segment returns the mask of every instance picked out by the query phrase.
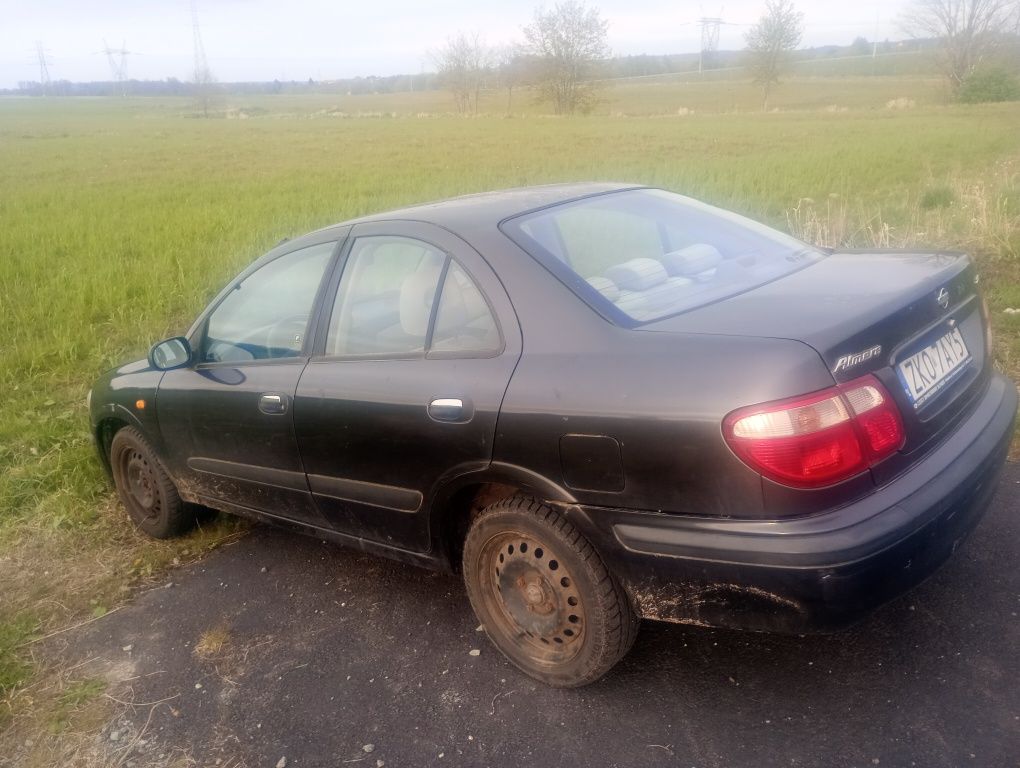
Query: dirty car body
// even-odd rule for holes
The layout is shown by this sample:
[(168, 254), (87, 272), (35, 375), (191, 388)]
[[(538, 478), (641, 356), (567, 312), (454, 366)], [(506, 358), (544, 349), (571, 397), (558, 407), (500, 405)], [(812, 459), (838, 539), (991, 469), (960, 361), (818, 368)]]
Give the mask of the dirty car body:
[[(1016, 387), (994, 369), (976, 267), (966, 255), (941, 252), (834, 252), (813, 248), (745, 219), (662, 191), (611, 184), (576, 184), (523, 189), (466, 197), (343, 223), (280, 245), (231, 282), (184, 336), (180, 361), (150, 358), (105, 374), (91, 398), (92, 429), (104, 463), (116, 431), (127, 424), (143, 434), (185, 501), (285, 525), (376, 553), (427, 566), (457, 568), (465, 532), (480, 509), (501, 498), (524, 495), (552, 508), (584, 535), (643, 618), (791, 633), (838, 629), (927, 576), (959, 546), (987, 508), (1007, 452), (1017, 405)], [(250, 280), (258, 301), (242, 301)]]

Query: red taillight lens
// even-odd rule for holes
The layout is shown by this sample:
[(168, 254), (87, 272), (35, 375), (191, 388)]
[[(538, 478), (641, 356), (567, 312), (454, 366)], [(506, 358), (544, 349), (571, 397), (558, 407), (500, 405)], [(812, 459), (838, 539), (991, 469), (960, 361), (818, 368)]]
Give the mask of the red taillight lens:
[(738, 410), (726, 417), (723, 426), (726, 441), (739, 457), (761, 474), (780, 483), (796, 487), (817, 487), (834, 484), (861, 472), (902, 447), (905, 437), (899, 412), (888, 393), (875, 377), (869, 375), (849, 383), (806, 396)]

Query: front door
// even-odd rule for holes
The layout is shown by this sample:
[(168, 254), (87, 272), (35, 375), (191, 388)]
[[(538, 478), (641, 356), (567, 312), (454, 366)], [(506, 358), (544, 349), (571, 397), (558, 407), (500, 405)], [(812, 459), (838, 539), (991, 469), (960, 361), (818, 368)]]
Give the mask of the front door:
[(284, 253), (239, 278), (200, 325), (192, 340), (197, 362), (191, 367), (166, 372), (157, 394), (157, 413), (168, 456), (177, 464), (170, 468), (188, 495), (197, 496), (214, 507), (221, 501), (322, 527), (328, 527), (312, 501), (298, 451), (293, 420), (294, 395), (300, 375), (308, 360), (309, 334), (317, 298), (338, 245), (334, 239)]
[(430, 544), (425, 502), (442, 480), (489, 465), (499, 409), (522, 344), (510, 302), (487, 263), (463, 241), (438, 227), (411, 222), (381, 222), (354, 226), (330, 312), (323, 312), (316, 352), (303, 372), (295, 398), (295, 425), (311, 492), (320, 510), (340, 532), (420, 552)]

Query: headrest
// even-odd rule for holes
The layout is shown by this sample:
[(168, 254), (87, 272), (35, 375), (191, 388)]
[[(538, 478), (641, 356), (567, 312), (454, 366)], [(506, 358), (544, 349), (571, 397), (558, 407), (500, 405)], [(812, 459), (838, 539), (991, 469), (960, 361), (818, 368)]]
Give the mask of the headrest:
[(668, 276), (663, 264), (656, 260), (648, 258), (637, 258), (610, 268), (606, 272), (606, 276), (616, 284), (620, 289), (632, 291), (644, 291), (667, 280)]
[(688, 277), (700, 274), (716, 267), (722, 260), (722, 256), (716, 247), (708, 244), (695, 244), (688, 247), (665, 254), (661, 260), (666, 270), (670, 275)]

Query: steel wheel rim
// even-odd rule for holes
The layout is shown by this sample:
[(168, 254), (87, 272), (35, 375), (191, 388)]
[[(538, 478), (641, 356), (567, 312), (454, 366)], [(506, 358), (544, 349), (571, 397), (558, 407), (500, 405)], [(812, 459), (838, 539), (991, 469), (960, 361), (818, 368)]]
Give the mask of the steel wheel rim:
[(153, 519), (159, 516), (161, 505), (155, 474), (148, 460), (139, 450), (131, 448), (122, 455), (122, 476), (124, 477), (125, 489), (135, 511), (140, 514), (143, 519)]
[(574, 576), (554, 550), (531, 535), (518, 531), (496, 534), (483, 545), (480, 555), (482, 595), (498, 631), (534, 660), (549, 665), (558, 664), (571, 660), (581, 651), (586, 617)]

